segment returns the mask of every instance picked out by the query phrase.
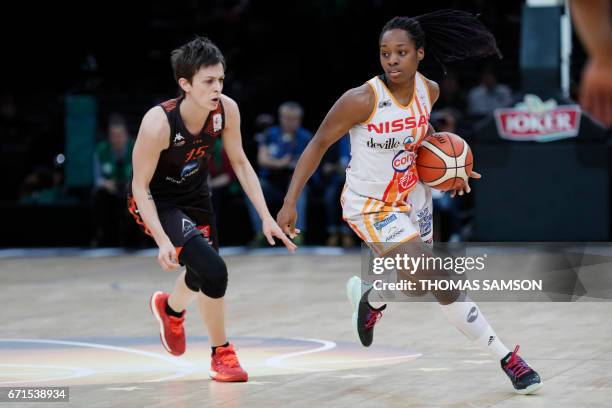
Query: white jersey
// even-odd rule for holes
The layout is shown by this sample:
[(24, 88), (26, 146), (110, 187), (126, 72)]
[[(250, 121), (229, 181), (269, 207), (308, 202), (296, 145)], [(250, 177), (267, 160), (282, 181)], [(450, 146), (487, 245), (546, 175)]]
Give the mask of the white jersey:
[(402, 106), (394, 97), (383, 81), (377, 76), (367, 82), (372, 88), (375, 94), (375, 102), (373, 112), (368, 120), (350, 128), (351, 160), (346, 172), (347, 188), (360, 195), (388, 203), (400, 203), (405, 201), (409, 193), (415, 189), (418, 181), (415, 164), (416, 150), (427, 133), (432, 105), (426, 78), (417, 72), (412, 100), (408, 105)]

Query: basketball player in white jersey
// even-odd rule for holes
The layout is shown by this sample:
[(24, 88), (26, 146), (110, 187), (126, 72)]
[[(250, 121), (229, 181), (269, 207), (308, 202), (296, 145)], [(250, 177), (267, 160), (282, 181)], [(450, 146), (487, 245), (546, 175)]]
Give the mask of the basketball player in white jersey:
[[(430, 188), (419, 182), (414, 163), (416, 150), (427, 134), (434, 131), (428, 123), (432, 107), (439, 95), (439, 86), (416, 71), (425, 54), (425, 47), (440, 63), (500, 53), (492, 35), (472, 14), (451, 10), (443, 10), (413, 18), (395, 17), (384, 26), (379, 39), (380, 60), (384, 73), (343, 94), (329, 112), (298, 162), (282, 208), (277, 217), (278, 224), (292, 237), (300, 231), (295, 229), (296, 217), (295, 204), (306, 182), (316, 169), (327, 149), (349, 131), (351, 144), (351, 160), (347, 170), (347, 181), (341, 198), (343, 217), (355, 232), (379, 255), (393, 256), (406, 249), (401, 243), (432, 243), (432, 201)], [(516, 392), (527, 395), (536, 391), (543, 385), (539, 376), (518, 354), (518, 345), (512, 352), (502, 343), (475, 304), (468, 298), (455, 291), (433, 292), (448, 320), (476, 344), (494, 355), (512, 382)], [(375, 307), (372, 303), (382, 301), (370, 289), (362, 294), (361, 288), (364, 283), (356, 276), (347, 282), (347, 292), (354, 310), (353, 325), (363, 345), (368, 346), (372, 343), (374, 327), (386, 305)], [(456, 194), (470, 193), (470, 187), (466, 182)], [(479, 174), (472, 172), (471, 178), (480, 178)]]

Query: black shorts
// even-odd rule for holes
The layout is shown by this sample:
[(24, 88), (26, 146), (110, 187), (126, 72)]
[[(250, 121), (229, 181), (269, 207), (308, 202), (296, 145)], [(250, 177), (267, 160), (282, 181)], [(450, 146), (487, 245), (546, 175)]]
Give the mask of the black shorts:
[[(155, 202), (159, 219), (163, 229), (176, 249), (178, 256), (186, 242), (195, 236), (202, 234), (211, 246), (218, 252), (219, 246), (216, 224), (212, 204), (210, 197), (199, 199), (190, 206), (185, 206), (166, 203), (161, 203)], [(143, 232), (148, 235), (151, 235), (150, 231), (142, 219), (140, 215), (134, 199), (131, 195), (128, 195), (128, 209)]]

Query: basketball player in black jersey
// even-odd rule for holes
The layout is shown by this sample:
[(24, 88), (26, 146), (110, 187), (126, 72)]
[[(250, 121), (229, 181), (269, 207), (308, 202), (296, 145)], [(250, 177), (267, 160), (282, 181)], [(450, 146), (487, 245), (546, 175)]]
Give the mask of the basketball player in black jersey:
[(144, 232), (152, 236), (159, 248), (158, 262), (166, 272), (184, 264), (185, 270), (178, 276), (173, 293), (154, 292), (150, 301), (151, 309), (160, 327), (160, 336), (163, 346), (174, 355), (182, 355), (185, 350), (184, 316), (187, 305), (197, 298), (202, 317), (207, 327), (212, 347), (211, 378), (218, 381), (247, 381), (248, 375), (240, 366), (232, 345), (227, 342), (224, 324), (224, 298), (228, 277), (225, 263), (218, 254), (218, 239), (207, 180), (208, 162), (216, 139), (223, 136), (223, 144), (237, 178), (263, 221), (263, 232), (270, 244), (274, 246), (274, 237), (279, 238), (291, 252), (297, 248), (281, 230), (268, 211), (258, 179), (242, 148), (239, 110), (237, 104), (222, 93), (225, 65), (224, 57), (216, 46), (206, 38), (199, 37), (171, 52), (171, 61), (175, 78), (181, 90), (181, 97), (167, 101), (149, 110), (143, 118), (133, 153), (133, 176), (128, 202), (130, 211)]

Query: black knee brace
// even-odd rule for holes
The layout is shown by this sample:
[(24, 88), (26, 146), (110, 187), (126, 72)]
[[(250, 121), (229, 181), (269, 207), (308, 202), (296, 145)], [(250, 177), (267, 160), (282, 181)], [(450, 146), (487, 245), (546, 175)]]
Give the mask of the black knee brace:
[(184, 246), (180, 254), (180, 262), (186, 266), (186, 272), (185, 281), (187, 286), (192, 290), (196, 291), (200, 290), (206, 295), (212, 298), (220, 298), (224, 296), (226, 291), (228, 280), (227, 268), (224, 261), (214, 249), (205, 240), (203, 236), (199, 235), (189, 240)]

